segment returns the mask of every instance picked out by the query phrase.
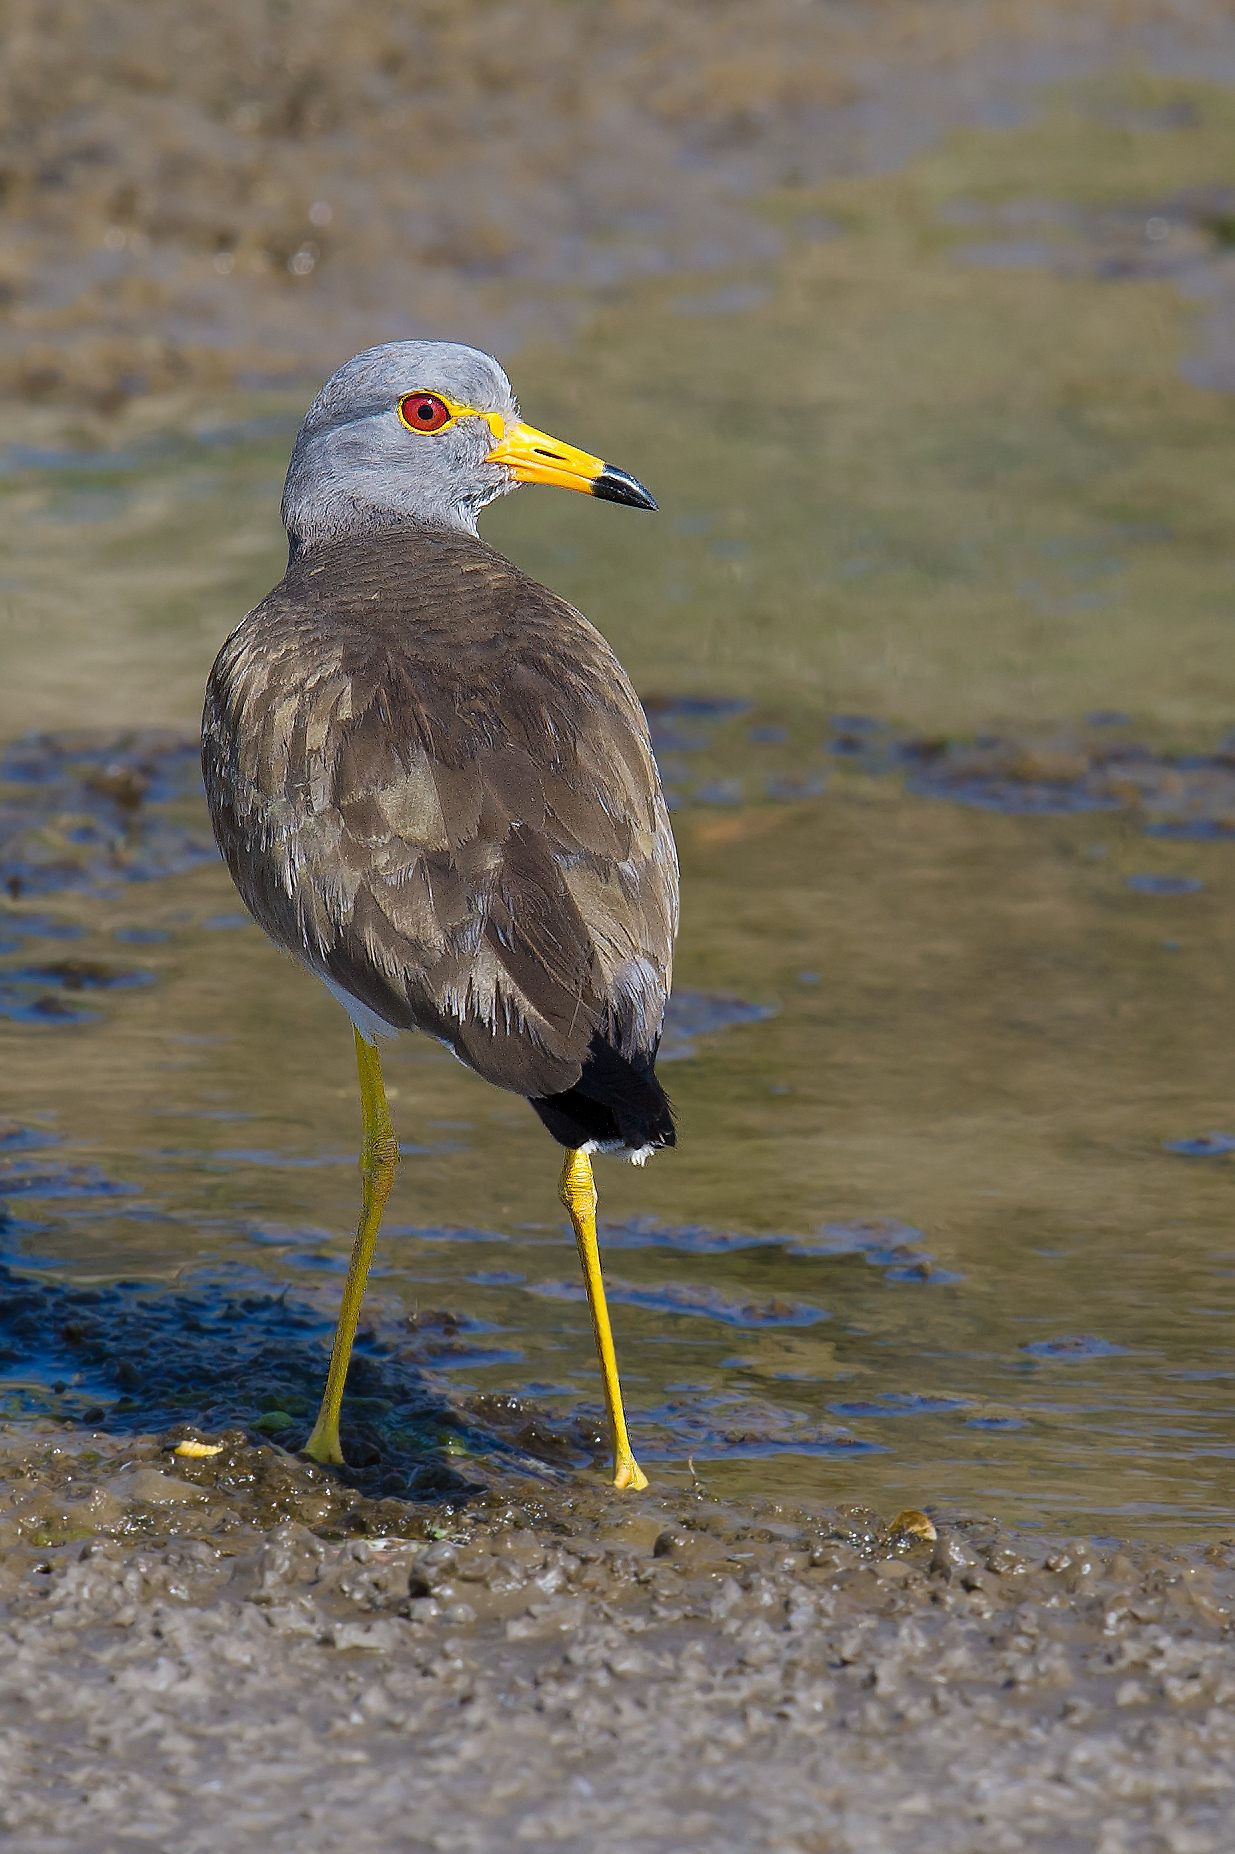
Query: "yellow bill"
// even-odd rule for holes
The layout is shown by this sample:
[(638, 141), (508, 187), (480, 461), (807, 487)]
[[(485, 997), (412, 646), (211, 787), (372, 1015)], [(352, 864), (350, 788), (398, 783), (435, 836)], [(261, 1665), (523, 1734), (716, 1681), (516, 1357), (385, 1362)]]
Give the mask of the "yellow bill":
[(653, 497), (636, 479), (601, 459), (551, 437), (523, 423), (506, 426), (504, 433), (490, 451), (486, 461), (504, 465), (518, 481), (560, 486), (653, 512), (658, 506)]

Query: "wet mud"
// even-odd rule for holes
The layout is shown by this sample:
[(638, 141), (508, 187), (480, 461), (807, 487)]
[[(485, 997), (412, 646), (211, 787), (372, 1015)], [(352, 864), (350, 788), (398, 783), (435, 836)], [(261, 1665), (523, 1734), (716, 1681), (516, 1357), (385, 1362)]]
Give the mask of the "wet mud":
[(5, 1781), (0, 1817), (12, 1846), (33, 1851), (170, 1844), (209, 1851), (260, 1836), (272, 1848), (506, 1849), (513, 1845), (659, 1849), (964, 1850), (1223, 1849), (1235, 1828), (1227, 1778), (1233, 1738), (1235, 1546), (1166, 1550), (1007, 1534), (986, 1518), (809, 1510), (763, 1501), (735, 1509), (694, 1490), (615, 1501), (598, 1488), (508, 1485), (426, 1507), (340, 1498), (325, 1472), (225, 1433), (208, 1460), (178, 1458), (172, 1434), (130, 1436), (8, 1429), (1, 1432), (0, 1695)]

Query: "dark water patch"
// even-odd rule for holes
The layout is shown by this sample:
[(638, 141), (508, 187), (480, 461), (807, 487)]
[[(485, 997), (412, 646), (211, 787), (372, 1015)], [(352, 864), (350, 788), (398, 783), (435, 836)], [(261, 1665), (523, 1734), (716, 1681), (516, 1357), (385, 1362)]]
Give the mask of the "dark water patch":
[(304, 1225), (290, 1225), (265, 1221), (246, 1225), (243, 1232), (250, 1241), (266, 1246), (278, 1248), (290, 1248), (311, 1243), (326, 1243), (334, 1240), (333, 1233), (323, 1228)]
[(3, 974), (4, 979), (26, 981), (42, 984), (52, 983), (69, 992), (117, 989), (148, 985), (155, 982), (155, 974), (144, 970), (116, 968), (101, 961), (66, 959), (39, 966), (7, 968)]
[[(0, 1117), (0, 1155), (42, 1149), (57, 1144), (57, 1136), (40, 1129), (32, 1128), (5, 1117)], [(0, 1164), (5, 1163), (1, 1155)]]
[(1197, 878), (1176, 875), (1149, 873), (1127, 875), (1125, 886), (1134, 892), (1142, 894), (1175, 896), (1200, 892), (1204, 887), (1204, 882)]
[(858, 1437), (835, 1425), (822, 1424), (802, 1414), (727, 1391), (711, 1395), (693, 1395), (688, 1399), (669, 1399), (634, 1416), (638, 1451), (645, 1460), (763, 1458), (783, 1453), (825, 1458), (886, 1453), (883, 1444)]
[(659, 1058), (661, 1062), (687, 1059), (698, 1054), (695, 1039), (716, 1033), (739, 1024), (758, 1022), (775, 1015), (775, 1006), (756, 1004), (733, 995), (681, 988), (673, 993), (666, 1008)]
[(247, 929), (256, 925), (251, 916), (237, 911), (209, 916), (203, 919), (200, 926), (209, 931), (231, 931)]
[(744, 785), (740, 778), (730, 777), (722, 779), (704, 782), (695, 787), (691, 795), (694, 803), (704, 805), (730, 807), (740, 806), (744, 801)]
[(154, 973), (116, 968), (99, 961), (68, 959), (37, 966), (0, 968), (0, 1015), (24, 1024), (64, 1024), (94, 1021), (98, 1014), (69, 1001), (82, 993), (146, 985), (155, 982)]
[(15, 981), (10, 983), (5, 975), (0, 975), (0, 1016), (25, 1025), (52, 1025), (79, 1024), (97, 1021), (98, 1013), (69, 1004), (61, 995)]
[(1235, 841), (1235, 822), (1201, 817), (1183, 820), (1167, 820), (1151, 823), (1146, 828), (1146, 836), (1187, 841)]
[(507, 1347), (470, 1345), (455, 1341), (443, 1341), (425, 1351), (425, 1363), (436, 1370), (467, 1371), (520, 1364), (524, 1355), (520, 1349)]
[[(318, 1251), (289, 1251), (282, 1255), (281, 1260), (285, 1266), (299, 1268), (313, 1273), (334, 1275), (342, 1277), (348, 1273), (349, 1260), (347, 1254), (331, 1254)], [(376, 1262), (370, 1269), (370, 1279), (390, 1272), (390, 1268)]]
[(940, 1286), (962, 1280), (961, 1274), (937, 1267), (930, 1252), (919, 1246), (924, 1234), (909, 1225), (890, 1220), (859, 1220), (827, 1223), (813, 1234), (732, 1232), (703, 1225), (667, 1226), (653, 1216), (637, 1216), (620, 1223), (602, 1223), (598, 1229), (603, 1249), (660, 1249), (682, 1254), (717, 1255), (758, 1249), (777, 1250), (785, 1256), (813, 1261), (857, 1257), (882, 1270), (887, 1280), (899, 1282), (930, 1282)]
[(113, 938), (123, 943), (143, 945), (165, 943), (172, 937), (166, 929), (155, 928), (127, 927), (113, 930)]
[(124, 882), (155, 880), (194, 868), (218, 856), (212, 838), (171, 813), (174, 806), (201, 794), (198, 742), (151, 729), (105, 738), (81, 732), (32, 735), (7, 749), (0, 759), (0, 887), (10, 898), (61, 891), (108, 893)]
[(65, 730), (28, 736), (5, 749), (0, 759), (0, 778), (12, 783), (71, 792), (77, 786), (129, 809), (144, 803), (166, 803), (200, 788), (200, 750), (197, 741), (162, 730), (138, 730), (118, 736), (98, 736), (87, 731)]
[[(90, 1288), (33, 1280), (0, 1265), (0, 1387), (20, 1384), (26, 1402), (41, 1403), (42, 1412), (125, 1435), (187, 1423), (211, 1433), (236, 1426), (277, 1438), (292, 1451), (304, 1441), (322, 1391), (333, 1319), (315, 1305), (285, 1293), (257, 1292), (254, 1281), (204, 1280), (187, 1291), (166, 1292), (142, 1281)], [(517, 1403), (510, 1399), (501, 1424), (484, 1420), (482, 1398), (466, 1409), (450, 1399), (428, 1374), (452, 1360), (451, 1347), (470, 1324), (452, 1313), (419, 1314), (381, 1327), (369, 1319), (361, 1328), (343, 1405), (342, 1436), (350, 1467), (336, 1477), (376, 1497), (460, 1500), (478, 1490), (476, 1480), (460, 1472), (461, 1459), (524, 1472), (540, 1470), (526, 1444), (510, 1440)], [(591, 1452), (565, 1427), (553, 1455), (579, 1461)], [(525, 1427), (536, 1419), (535, 1407), (519, 1403)]]
[(1026, 1429), (1027, 1425), (1024, 1419), (1011, 1416), (991, 1416), (987, 1417), (973, 1417), (966, 1420), (965, 1428), (1000, 1433), (1010, 1433)]
[(1219, 1131), (1212, 1131), (1205, 1134), (1179, 1140), (1162, 1142), (1165, 1150), (1182, 1156), (1207, 1158), (1212, 1157), (1223, 1157), (1235, 1152), (1235, 1136)]
[(661, 717), (672, 716), (714, 721), (738, 717), (751, 711), (752, 703), (748, 698), (653, 694), (641, 698), (645, 711), (650, 717), (654, 714)]
[(708, 746), (714, 725), (749, 713), (752, 703), (744, 698), (685, 696), (651, 693), (641, 698), (657, 758), (664, 752), (697, 752)]
[(867, 1417), (899, 1417), (921, 1415), (949, 1414), (970, 1407), (965, 1399), (937, 1395), (889, 1392), (869, 1400), (857, 1400), (828, 1404), (830, 1413), (850, 1418)]
[(429, 1226), (393, 1225), (387, 1227), (383, 1224), (383, 1237), (411, 1238), (417, 1241), (439, 1243), (508, 1243), (511, 1239), (507, 1234), (470, 1226), (437, 1225)]
[(31, 914), (23, 911), (0, 909), (0, 933), (20, 940), (31, 939), (67, 940), (83, 937), (87, 930), (77, 923), (60, 920), (46, 914)]
[(653, 749), (663, 778), (674, 776), (674, 768), (665, 759), (666, 754), (699, 752), (708, 745), (708, 735), (702, 730), (686, 731), (669, 719), (652, 715), (649, 719), (649, 728)]
[(662, 1249), (685, 1254), (727, 1254), (754, 1248), (777, 1246), (792, 1239), (783, 1236), (722, 1231), (702, 1225), (664, 1226), (653, 1216), (638, 1216), (621, 1224), (603, 1223), (598, 1227), (602, 1249)]
[[(819, 748), (837, 769), (838, 783), (831, 785), (825, 768), (785, 752), (792, 734), (778, 722), (734, 730), (730, 703), (664, 697), (648, 711), (654, 743), (671, 810), (687, 805), (736, 807), (760, 795), (775, 803), (815, 800), (845, 788), (839, 780), (847, 770), (871, 777), (902, 774), (910, 793), (1010, 815), (1050, 817), (1140, 809), (1149, 835), (1196, 840), (1235, 838), (1235, 748), (1228, 742), (1209, 754), (1161, 753), (1121, 735), (1130, 718), (1121, 710), (1092, 710), (1081, 724), (1046, 738), (978, 734), (968, 740), (901, 734), (875, 716), (838, 713)], [(1115, 571), (1120, 563), (1082, 550), (1075, 572)]]
[(1087, 1361), (1101, 1358), (1128, 1355), (1130, 1349), (1092, 1335), (1067, 1335), (1026, 1343), (1021, 1349), (1033, 1358), (1061, 1362)]
[(952, 802), (1009, 815), (1054, 817), (1086, 812), (1120, 810), (1123, 806), (1120, 798), (1088, 790), (1080, 783), (1019, 781), (992, 776), (963, 776), (952, 767), (934, 772), (916, 775), (908, 781), (908, 789), (918, 796), (948, 799)]
[(1144, 812), (1149, 835), (1189, 837), (1235, 836), (1235, 756), (1225, 750), (1209, 755), (1156, 754), (1142, 744), (1131, 742), (1102, 745), (1069, 736), (1037, 741), (978, 736), (973, 742), (908, 740), (897, 743), (897, 756), (907, 773), (907, 790), (921, 797), (938, 798), (1007, 814), (1053, 816), (1137, 808)]
[[(644, 1286), (609, 1278), (605, 1281), (609, 1301), (664, 1313), (704, 1317), (729, 1325), (754, 1328), (811, 1326), (832, 1316), (824, 1309), (778, 1296), (739, 1298), (711, 1286), (680, 1283)], [(587, 1297), (580, 1281), (532, 1283), (526, 1290), (545, 1298), (578, 1301)]]
[(765, 796), (772, 801), (789, 803), (823, 796), (827, 790), (827, 780), (823, 774), (802, 773), (786, 776), (771, 776), (764, 780)]
[(332, 1154), (300, 1155), (258, 1148), (229, 1148), (220, 1150), (211, 1155), (214, 1159), (231, 1163), (242, 1163), (275, 1170), (308, 1170), (354, 1165), (358, 1162), (356, 1152)]
[(906, 1247), (924, 1239), (924, 1231), (895, 1219), (874, 1218), (833, 1221), (821, 1225), (815, 1237), (809, 1239), (809, 1248), (805, 1251), (814, 1254), (859, 1254), (869, 1259), (889, 1260), (904, 1253)]
[(474, 1343), (475, 1337), (499, 1331), (493, 1324), (458, 1312), (444, 1310), (416, 1311), (403, 1320), (404, 1327), (417, 1336), (418, 1355), (424, 1364), (433, 1368), (454, 1370), (521, 1362), (522, 1354), (519, 1350), (479, 1346)]
[(894, 770), (899, 765), (901, 757), (897, 744), (891, 736), (846, 733), (833, 736), (823, 743), (823, 751), (849, 769), (871, 776), (878, 776)]
[(137, 1185), (112, 1179), (97, 1166), (59, 1162), (46, 1156), (31, 1157), (20, 1149), (0, 1152), (0, 1203), (11, 1198), (60, 1200), (81, 1198), (104, 1199), (140, 1195), (142, 1188)]
[(832, 731), (821, 743), (823, 752), (849, 768), (871, 776), (878, 776), (897, 769), (903, 762), (906, 745), (878, 718), (858, 714), (831, 716), (830, 723)]
[(870, 1265), (882, 1269), (887, 1280), (899, 1282), (930, 1282), (936, 1285), (954, 1284), (964, 1278), (959, 1273), (937, 1267), (930, 1252), (919, 1246), (924, 1237), (922, 1231), (893, 1219), (857, 1220), (824, 1223), (813, 1237), (793, 1239), (786, 1243), (786, 1253), (793, 1256), (820, 1257), (859, 1255)]

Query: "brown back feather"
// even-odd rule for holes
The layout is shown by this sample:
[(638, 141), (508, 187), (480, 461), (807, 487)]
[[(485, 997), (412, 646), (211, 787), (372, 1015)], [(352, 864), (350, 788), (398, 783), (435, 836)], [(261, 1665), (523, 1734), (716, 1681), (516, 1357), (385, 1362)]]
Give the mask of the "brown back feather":
[(244, 901), (266, 932), (310, 968), (331, 978), (390, 1024), (437, 1034), (492, 1083), (529, 1095), (555, 1094), (575, 1085), (595, 1031), (627, 1056), (654, 1048), (669, 990), (678, 901), (676, 855), (642, 709), (612, 650), (580, 614), (471, 536), (411, 525), (308, 550), (223, 645), (209, 680), (203, 724), (203, 766), (215, 833)]

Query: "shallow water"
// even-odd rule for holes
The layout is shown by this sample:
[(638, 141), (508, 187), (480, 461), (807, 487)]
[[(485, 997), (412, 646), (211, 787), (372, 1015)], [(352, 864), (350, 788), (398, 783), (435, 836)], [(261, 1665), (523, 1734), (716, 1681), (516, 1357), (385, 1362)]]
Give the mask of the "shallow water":
[[(569, 353), (530, 350), (511, 365), (528, 416), (633, 469), (662, 499), (656, 522), (567, 496), (521, 496), (490, 512), (485, 535), (602, 624), (647, 697), (683, 860), (684, 919), (665, 1079), (681, 1115), (681, 1147), (643, 1171), (600, 1170), (602, 1233), (636, 1449), (658, 1476), (698, 1474), (711, 1491), (990, 1509), (1009, 1522), (1113, 1532), (1226, 1530), (1235, 1489), (1235, 1388), (1230, 925), (1235, 894), (1235, 773), (1220, 748), (1235, 720), (1230, 401), (1180, 372), (1199, 335), (1176, 281), (1151, 271), (966, 262), (974, 202), (1051, 201), (1130, 214), (1219, 174), (1235, 153), (1235, 107), (1214, 87), (1138, 80), (1052, 94), (1022, 127), (957, 134), (903, 173), (792, 189), (758, 203), (786, 243), (774, 267), (691, 294), (680, 277), (622, 287)], [(6, 740), (0, 797), (0, 1107), (12, 1120), (0, 1158), (3, 1252), (49, 1278), (178, 1284), (203, 1298), (282, 1285), (319, 1305), (341, 1282), (355, 1213), (357, 1108), (349, 1032), (339, 1009), (249, 926), (212, 848), (186, 737), (217, 641), (281, 570), (277, 499), (296, 404), (270, 398), (140, 402), (112, 423), (37, 410), (15, 416), (0, 483)], [(434, 1046), (404, 1038), (385, 1062), (403, 1156), (372, 1287), (378, 1310), (458, 1315), (430, 1365), (457, 1398), (518, 1392), (566, 1424), (599, 1397), (590, 1333), (549, 1142), (521, 1101), (488, 1090)], [(75, 1384), (17, 1359), (7, 1367), (15, 1407), (106, 1408), (128, 1392), (114, 1375)], [(793, 229), (814, 216), (840, 228), (826, 240)]]

